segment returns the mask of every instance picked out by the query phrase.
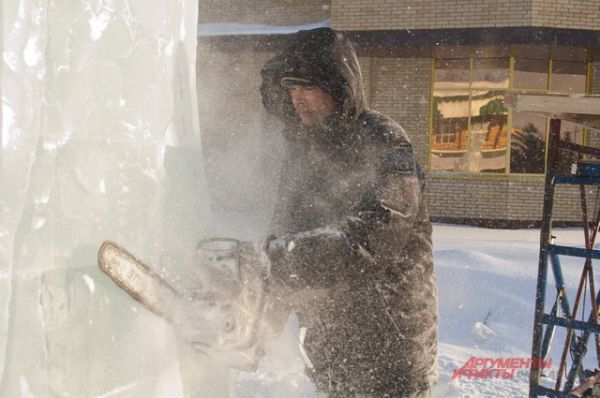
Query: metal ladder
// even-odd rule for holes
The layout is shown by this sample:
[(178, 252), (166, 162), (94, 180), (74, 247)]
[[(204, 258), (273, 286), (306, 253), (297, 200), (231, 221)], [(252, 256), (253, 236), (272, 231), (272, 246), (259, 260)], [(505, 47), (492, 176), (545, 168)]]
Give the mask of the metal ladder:
[[(600, 326), (598, 322), (598, 303), (600, 299), (600, 292), (596, 289), (591, 261), (600, 259), (600, 250), (593, 249), (600, 223), (600, 207), (589, 221), (585, 186), (600, 186), (600, 163), (585, 161), (574, 162), (570, 175), (559, 175), (558, 164), (561, 148), (579, 153), (600, 157), (599, 149), (559, 140), (561, 119), (550, 119), (548, 150), (543, 206), (543, 215), (541, 231), (532, 348), (532, 366), (530, 372), (530, 384), (529, 397), (581, 397), (584, 392), (600, 381), (600, 375), (591, 374), (583, 369), (582, 363), (585, 357), (590, 336), (593, 334), (598, 365), (600, 369)], [(552, 234), (553, 208), (555, 197), (555, 187), (560, 184), (579, 185), (582, 211), (582, 223), (585, 239), (585, 247), (562, 246), (556, 245)], [(543, 365), (549, 354), (556, 328), (564, 328), (567, 332), (556, 380), (553, 387), (544, 386), (539, 383), (544, 380)], [(571, 304), (568, 299), (560, 261), (561, 256), (577, 257), (585, 260), (574, 303)], [(545, 309), (549, 266), (552, 271), (556, 293), (553, 305), (548, 313)], [(576, 319), (583, 301), (587, 291), (591, 308), (586, 314), (586, 319)], [(575, 387), (575, 381), (579, 379), (579, 385)], [(575, 332), (582, 333), (575, 337)]]

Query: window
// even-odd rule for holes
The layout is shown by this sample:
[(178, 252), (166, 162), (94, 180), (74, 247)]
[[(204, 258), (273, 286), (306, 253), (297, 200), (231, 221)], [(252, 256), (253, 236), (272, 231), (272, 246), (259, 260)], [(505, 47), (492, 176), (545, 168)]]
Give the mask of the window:
[[(581, 49), (561, 48), (549, 48), (545, 46), (513, 46), (509, 55), (501, 56), (492, 52), (477, 52), (464, 58), (436, 59), (434, 65), (434, 79), (432, 95), (432, 114), (430, 152), (430, 167), (431, 171), (493, 173), (544, 174), (548, 123), (545, 118), (531, 114), (512, 113), (503, 105), (506, 91), (532, 92), (586, 93), (587, 52)], [(584, 131), (576, 126), (565, 122), (561, 138), (583, 144)]]
[(540, 174), (544, 173), (547, 123), (546, 118), (537, 115), (526, 113), (520, 113), (514, 112), (512, 116), (511, 153), (510, 169), (512, 173)]
[(507, 132), (507, 111), (504, 105), (504, 96), (509, 83), (509, 57), (501, 58), (467, 59), (453, 59), (437, 60), (433, 96), (431, 155), (431, 169), (441, 171), (482, 172), (504, 172), (506, 168)]
[(540, 92), (548, 90), (549, 66), (550, 56), (548, 47), (520, 46), (513, 46), (512, 53), (514, 61), (513, 89), (517, 90), (540, 91)]

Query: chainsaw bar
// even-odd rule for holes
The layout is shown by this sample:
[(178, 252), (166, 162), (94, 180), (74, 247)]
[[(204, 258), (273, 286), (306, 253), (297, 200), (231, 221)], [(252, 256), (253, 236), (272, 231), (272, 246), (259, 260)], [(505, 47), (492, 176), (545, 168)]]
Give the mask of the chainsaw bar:
[(98, 254), (98, 263), (101, 270), (109, 276), (112, 280), (132, 297), (154, 313), (162, 317), (170, 319), (170, 311), (178, 296), (176, 290), (140, 260), (115, 243), (108, 241), (102, 244)]

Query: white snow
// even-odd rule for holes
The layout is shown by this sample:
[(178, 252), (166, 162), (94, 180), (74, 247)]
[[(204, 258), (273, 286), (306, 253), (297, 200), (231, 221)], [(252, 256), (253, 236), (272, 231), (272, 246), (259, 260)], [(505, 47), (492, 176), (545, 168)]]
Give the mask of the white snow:
[(473, 340), (479, 344), (482, 344), (494, 337), (497, 334), (489, 327), (481, 322), (476, 322), (473, 327), (472, 332)]
[[(540, 235), (539, 229), (513, 230), (501, 230), (449, 225), (435, 225), (433, 234), (435, 265), (438, 278), (440, 316), (439, 355), (440, 384), (451, 381), (452, 371), (461, 368), (470, 357), (485, 358), (530, 358)], [(528, 392), (528, 371), (524, 369), (516, 372), (514, 379), (473, 379), (459, 378), (458, 383), (462, 396), (477, 397), (505, 397), (526, 396)], [(573, 291), (579, 279), (583, 264), (582, 260), (561, 258), (564, 276), (573, 302)], [(554, 229), (558, 244), (583, 246), (583, 233), (581, 229)], [(557, 368), (564, 339), (563, 335), (557, 331), (550, 355), (554, 369)], [(555, 297), (551, 270), (548, 275), (547, 301)]]
[(307, 30), (322, 27), (329, 27), (332, 22), (328, 19), (323, 21), (315, 23), (300, 25), (290, 25), (286, 26), (268, 25), (249, 24), (239, 23), (202, 23), (198, 25), (197, 36), (217, 36), (240, 35), (253, 35), (276, 34), (289, 34), (294, 33), (300, 30)]

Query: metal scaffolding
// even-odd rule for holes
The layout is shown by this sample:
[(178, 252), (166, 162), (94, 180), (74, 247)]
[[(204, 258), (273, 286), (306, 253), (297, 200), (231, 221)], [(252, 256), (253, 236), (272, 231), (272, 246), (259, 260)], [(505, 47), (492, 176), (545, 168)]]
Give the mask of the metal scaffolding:
[[(593, 394), (594, 385), (600, 382), (600, 372), (583, 369), (583, 361), (588, 351), (588, 344), (592, 334), (596, 355), (596, 360), (600, 369), (600, 329), (598, 307), (600, 292), (595, 286), (593, 262), (600, 259), (600, 250), (593, 249), (600, 226), (600, 205), (589, 218), (586, 187), (596, 186), (600, 193), (600, 161), (600, 149), (564, 141), (560, 139), (561, 119), (600, 132), (600, 96), (582, 95), (575, 96), (551, 94), (513, 94), (507, 95), (506, 102), (514, 111), (540, 114), (550, 119), (550, 126), (547, 151), (542, 224), (541, 230), (532, 347), (529, 396), (566, 397), (598, 396)], [(564, 184), (579, 186), (584, 241), (581, 247), (556, 245), (552, 230), (556, 186)], [(560, 258), (566, 256), (584, 259), (583, 267), (573, 302), (569, 301)], [(562, 328), (566, 334), (556, 380), (547, 380), (543, 372), (544, 362), (549, 355), (557, 328)], [(579, 159), (572, 164), (570, 172), (566, 173), (558, 168), (560, 158), (565, 150), (577, 153)], [(555, 295), (548, 291), (548, 267), (552, 272), (555, 290)], [(546, 297), (552, 298), (546, 309)], [(589, 301), (590, 306), (585, 310), (585, 301)]]

